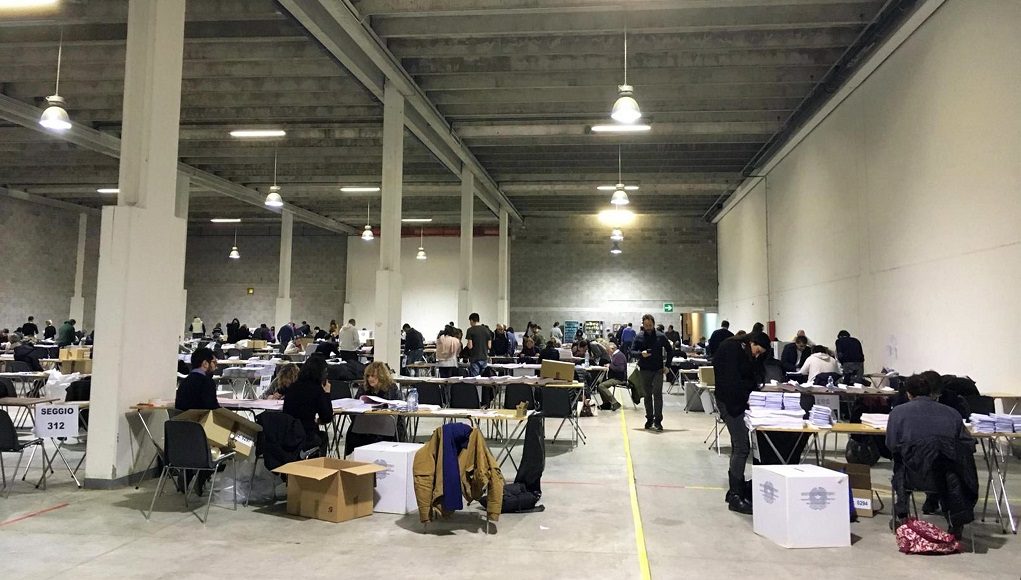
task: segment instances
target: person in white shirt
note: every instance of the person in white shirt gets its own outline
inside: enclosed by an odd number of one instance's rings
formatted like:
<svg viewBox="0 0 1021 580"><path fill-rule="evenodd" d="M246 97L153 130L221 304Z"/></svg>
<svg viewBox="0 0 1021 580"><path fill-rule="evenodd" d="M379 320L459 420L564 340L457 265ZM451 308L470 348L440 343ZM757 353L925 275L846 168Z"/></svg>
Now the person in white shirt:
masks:
<svg viewBox="0 0 1021 580"><path fill-rule="evenodd" d="M555 339L558 345L562 344L564 339L564 334L559 322L554 322L553 326L550 332L551 334L551 338Z"/></svg>
<svg viewBox="0 0 1021 580"><path fill-rule="evenodd" d="M358 331L355 325L355 319L352 318L340 329L338 341L338 347L341 357L344 361L350 361L357 360L358 355L358 351L361 345Z"/></svg>
<svg viewBox="0 0 1021 580"><path fill-rule="evenodd" d="M839 362L834 357L830 355L826 346L822 345L817 345L812 348L812 353L801 367L799 373L807 375L807 383L812 384L816 376L821 373L840 373L841 371Z"/></svg>
<svg viewBox="0 0 1021 580"><path fill-rule="evenodd" d="M458 367L458 357L461 353L462 347L461 341L456 336L456 331L453 327L448 325L436 340L436 366L441 378L448 378L455 375Z"/></svg>

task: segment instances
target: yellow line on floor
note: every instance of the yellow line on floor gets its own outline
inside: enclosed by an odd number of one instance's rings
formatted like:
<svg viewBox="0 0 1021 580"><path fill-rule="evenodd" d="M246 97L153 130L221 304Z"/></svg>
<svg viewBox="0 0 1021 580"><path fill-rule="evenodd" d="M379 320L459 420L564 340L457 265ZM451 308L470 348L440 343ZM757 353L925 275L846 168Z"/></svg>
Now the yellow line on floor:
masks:
<svg viewBox="0 0 1021 580"><path fill-rule="evenodd" d="M638 499L634 468L630 449L630 445L625 413L620 413L622 434L628 475L628 484L633 521L635 532L635 538L642 579L647 580L651 579L651 575L645 541L642 521Z"/></svg>

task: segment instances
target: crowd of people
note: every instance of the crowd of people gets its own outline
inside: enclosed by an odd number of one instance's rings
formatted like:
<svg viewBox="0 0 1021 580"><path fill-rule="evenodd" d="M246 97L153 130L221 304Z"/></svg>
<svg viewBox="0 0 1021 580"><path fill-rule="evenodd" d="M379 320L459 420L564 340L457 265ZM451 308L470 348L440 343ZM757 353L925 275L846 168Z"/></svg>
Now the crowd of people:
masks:
<svg viewBox="0 0 1021 580"><path fill-rule="evenodd" d="M65 320L59 327L55 327L52 320L46 320L42 331L35 322L35 317L30 315L23 324L19 326L13 331L8 328L0 329L0 353L13 355L13 360L28 364L32 371L42 372L41 359L48 358L44 347L92 346L94 338L94 331L87 334L75 328L77 321L73 319Z"/></svg>

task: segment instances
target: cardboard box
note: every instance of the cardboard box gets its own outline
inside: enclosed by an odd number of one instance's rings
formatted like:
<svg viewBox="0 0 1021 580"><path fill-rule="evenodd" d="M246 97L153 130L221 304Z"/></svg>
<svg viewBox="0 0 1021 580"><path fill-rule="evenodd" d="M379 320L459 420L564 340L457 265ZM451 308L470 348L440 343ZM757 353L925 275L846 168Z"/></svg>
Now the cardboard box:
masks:
<svg viewBox="0 0 1021 580"><path fill-rule="evenodd" d="M262 430L261 426L228 409L221 408L213 410L195 409L178 414L173 420L180 421L191 421L199 423L203 426L207 439L211 446L230 449L236 452L238 456L248 458L253 452L258 432Z"/></svg>
<svg viewBox="0 0 1021 580"><path fill-rule="evenodd" d="M353 460L379 465L384 469L377 474L374 496L374 511L383 513L402 514L417 512L418 507L414 491L413 466L415 455L424 445L414 443L380 442L355 448L351 456Z"/></svg>
<svg viewBox="0 0 1021 580"><path fill-rule="evenodd" d="M874 517L877 511L873 505L874 495L871 479L871 469L869 465L848 463L830 460L824 460L822 467L847 474L853 503L858 517Z"/></svg>
<svg viewBox="0 0 1021 580"><path fill-rule="evenodd" d="M90 358L90 349L85 347L64 347L59 350L59 355L58 359L62 361L66 360L70 361L77 360L85 360Z"/></svg>
<svg viewBox="0 0 1021 580"><path fill-rule="evenodd" d="M59 369L62 374L70 374L76 372L82 374L91 374L93 361L89 358L84 360L64 360L59 362Z"/></svg>
<svg viewBox="0 0 1021 580"><path fill-rule="evenodd" d="M250 340L250 348L255 349L266 349L269 343L265 340Z"/></svg>
<svg viewBox="0 0 1021 580"><path fill-rule="evenodd" d="M574 377L575 365L571 362L566 362L547 360L543 360L540 369L540 377L550 378L559 381L573 381Z"/></svg>
<svg viewBox="0 0 1021 580"><path fill-rule="evenodd" d="M850 547L848 475L813 465L770 465L753 467L753 526L755 532L786 548L807 548Z"/></svg>
<svg viewBox="0 0 1021 580"><path fill-rule="evenodd" d="M287 513L336 523L373 514L374 474L386 470L381 465L343 460L327 457L289 463L272 471L288 476Z"/></svg>
<svg viewBox="0 0 1021 580"><path fill-rule="evenodd" d="M704 385L711 386L715 386L715 369L711 366L702 366L697 369L699 382Z"/></svg>
<svg viewBox="0 0 1021 580"><path fill-rule="evenodd" d="M315 341L312 337L302 337L295 340L300 349L303 351L311 344Z"/></svg>

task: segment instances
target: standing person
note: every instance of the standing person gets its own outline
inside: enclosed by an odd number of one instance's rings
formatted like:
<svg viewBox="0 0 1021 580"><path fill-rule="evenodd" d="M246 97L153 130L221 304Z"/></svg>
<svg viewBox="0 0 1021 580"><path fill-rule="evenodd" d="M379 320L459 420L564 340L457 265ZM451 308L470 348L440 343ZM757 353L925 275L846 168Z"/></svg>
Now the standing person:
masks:
<svg viewBox="0 0 1021 580"><path fill-rule="evenodd" d="M309 336L311 333L311 327L307 321L302 321L301 325L298 329L298 335L302 337Z"/></svg>
<svg viewBox="0 0 1021 580"><path fill-rule="evenodd" d="M327 364L325 358L318 356L310 356L299 370L297 380L283 391L283 403L282 412L295 418L302 424L305 434L305 440L302 448L306 450L318 448L321 456L326 456L328 440L325 431L319 430L319 425L327 425L332 421L333 411L330 396L330 385L327 379Z"/></svg>
<svg viewBox="0 0 1021 580"><path fill-rule="evenodd" d="M853 382L864 378L864 363L865 359L861 342L856 338L852 337L847 330L842 330L838 333L835 347L837 358L843 369L844 376Z"/></svg>
<svg viewBox="0 0 1021 580"><path fill-rule="evenodd" d="M599 408L602 410L609 410L614 411L618 410L621 406L613 396L610 388L614 386L618 386L626 383L627 359L623 352L617 348L616 344L611 343L609 348L610 356L610 362L606 380L599 383L596 388L603 402Z"/></svg>
<svg viewBox="0 0 1021 580"><path fill-rule="evenodd" d="M626 326L622 328L621 337L621 347L622 349L630 359L634 344L637 334L633 327L633 323L629 322Z"/></svg>
<svg viewBox="0 0 1021 580"><path fill-rule="evenodd" d="M675 330L673 325L669 325L665 333L664 333L668 340L676 346L681 342L681 337L679 332Z"/></svg>
<svg viewBox="0 0 1021 580"><path fill-rule="evenodd" d="M282 325L276 336L278 342L283 345L287 345L297 337L296 329L293 321Z"/></svg>
<svg viewBox="0 0 1021 580"><path fill-rule="evenodd" d="M564 335L559 321L555 321L551 330L551 337L557 341L557 344L562 344L564 339Z"/></svg>
<svg viewBox="0 0 1021 580"><path fill-rule="evenodd" d="M46 323L43 336L44 340L51 340L55 338L57 330L53 325L52 320L47 320Z"/></svg>
<svg viewBox="0 0 1021 580"><path fill-rule="evenodd" d="M488 365L488 359L490 350L492 346L492 334L487 328L479 323L480 318L478 313L471 313L469 317L469 327L465 334L467 342L466 348L469 358L469 376L480 376Z"/></svg>
<svg viewBox="0 0 1021 580"><path fill-rule="evenodd" d="M721 324L721 328L717 329L711 334L706 347L706 355L711 358L721 344L726 340L734 336L734 335L729 329L730 323L725 319Z"/></svg>
<svg viewBox="0 0 1021 580"><path fill-rule="evenodd" d="M339 333L340 329L336 320L331 320L328 329L328 333L332 340L336 341L339 337Z"/></svg>
<svg viewBox="0 0 1021 580"><path fill-rule="evenodd" d="M518 343L517 337L513 327L508 326L506 332L508 342L508 346L506 354L507 356L514 357L517 351Z"/></svg>
<svg viewBox="0 0 1021 580"><path fill-rule="evenodd" d="M228 323L226 327L227 331L227 343L234 344L239 340L238 335L241 324L240 325L239 319L235 317L232 321Z"/></svg>
<svg viewBox="0 0 1021 580"><path fill-rule="evenodd" d="M447 325L437 338L436 343L436 365L440 378L448 378L454 375L458 367L458 358L461 352L462 346L460 340L455 337L456 333L453 326Z"/></svg>
<svg viewBox="0 0 1021 580"><path fill-rule="evenodd" d="M21 331L23 335L27 338L33 338L39 333L38 326L34 322L34 316L27 316L27 322L22 325Z"/></svg>
<svg viewBox="0 0 1021 580"><path fill-rule="evenodd" d="M405 323L402 327L405 337L405 344L406 364L410 364L418 362L423 359L424 349L424 339L423 335L409 324Z"/></svg>
<svg viewBox="0 0 1021 580"><path fill-rule="evenodd" d="M725 423L731 439L731 454L729 470L729 487L726 498L730 510L745 514L752 514L751 488L744 478L747 460L750 452L749 432L743 416L748 407L748 395L759 388L754 360L769 349L769 339L765 334L745 334L739 338L734 337L723 341L719 346L713 359L716 384L715 394L721 418Z"/></svg>
<svg viewBox="0 0 1021 580"><path fill-rule="evenodd" d="M503 324L497 324L496 326L492 343L492 356L506 356L509 346L509 341L506 330Z"/></svg>
<svg viewBox="0 0 1021 580"><path fill-rule="evenodd" d="M654 429L659 432L663 431L663 386L664 378L669 370L668 366L673 357L673 348L663 334L655 329L655 318L650 314L645 314L642 318L642 332L637 335L633 343L632 354L638 358L638 367L647 392L645 397L646 417L645 429Z"/></svg>
<svg viewBox="0 0 1021 580"><path fill-rule="evenodd" d="M358 351L361 346L361 343L358 331L356 327L356 322L353 318L348 320L346 324L339 331L339 342L338 347L341 358L345 361L355 361L358 357Z"/></svg>
<svg viewBox="0 0 1021 580"><path fill-rule="evenodd" d="M192 338L200 338L204 336L206 331L204 323L201 318L197 315L195 315L191 323Z"/></svg>
<svg viewBox="0 0 1021 580"><path fill-rule="evenodd" d="M75 328L76 320L72 319L64 322L60 328L58 329L56 343L58 347L64 347L69 346L75 343Z"/></svg>

